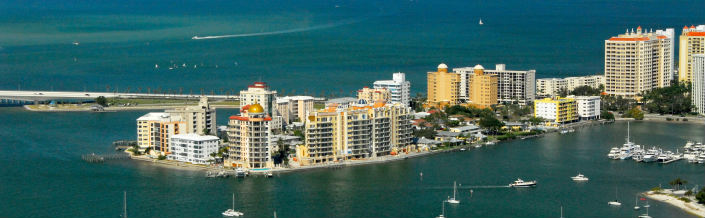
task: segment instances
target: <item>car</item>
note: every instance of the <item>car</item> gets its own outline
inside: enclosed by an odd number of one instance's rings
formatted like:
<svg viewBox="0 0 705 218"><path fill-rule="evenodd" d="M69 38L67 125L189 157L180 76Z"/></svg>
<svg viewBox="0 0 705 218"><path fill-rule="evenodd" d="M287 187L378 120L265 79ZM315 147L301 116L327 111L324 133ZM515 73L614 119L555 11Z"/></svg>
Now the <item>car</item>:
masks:
<svg viewBox="0 0 705 218"><path fill-rule="evenodd" d="M86 93L85 96L90 96L90 94Z"/></svg>

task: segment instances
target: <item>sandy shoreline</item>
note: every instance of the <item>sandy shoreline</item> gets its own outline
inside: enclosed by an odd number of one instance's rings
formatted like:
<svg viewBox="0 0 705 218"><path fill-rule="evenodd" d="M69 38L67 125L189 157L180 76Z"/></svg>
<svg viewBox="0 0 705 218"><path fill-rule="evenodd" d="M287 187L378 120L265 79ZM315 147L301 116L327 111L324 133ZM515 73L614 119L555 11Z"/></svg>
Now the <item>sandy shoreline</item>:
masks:
<svg viewBox="0 0 705 218"><path fill-rule="evenodd" d="M648 198L661 202L666 203L679 208L691 214L701 217L705 217L705 205L699 204L693 200L689 203L682 201L671 195L662 193L660 194L650 191L642 194Z"/></svg>

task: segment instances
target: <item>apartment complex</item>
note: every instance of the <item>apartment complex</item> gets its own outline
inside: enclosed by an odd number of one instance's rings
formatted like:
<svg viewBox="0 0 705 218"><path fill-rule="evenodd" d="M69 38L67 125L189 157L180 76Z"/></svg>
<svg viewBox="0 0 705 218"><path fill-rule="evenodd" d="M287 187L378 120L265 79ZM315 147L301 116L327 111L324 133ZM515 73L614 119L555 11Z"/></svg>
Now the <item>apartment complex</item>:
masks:
<svg viewBox="0 0 705 218"><path fill-rule="evenodd" d="M497 95L498 89L498 79L497 75L484 74L484 69L481 65L477 65L473 68L474 70L473 75L469 77L468 85L470 86L468 94L469 98L469 102L467 102L482 108L486 108L498 103Z"/></svg>
<svg viewBox="0 0 705 218"><path fill-rule="evenodd" d="M200 98L199 104L196 106L188 106L181 108L166 110L165 112L173 115L177 115L181 117L186 123L186 132L191 133L195 133L203 135L207 134L210 135L214 135L217 133L216 120L216 112L215 108L211 108L208 102L208 98L204 96Z"/></svg>
<svg viewBox="0 0 705 218"><path fill-rule="evenodd" d="M408 149L412 142L412 136L411 119L413 119L413 111L410 107L400 104L386 104L382 101L374 104L361 105L357 104L347 108L339 108L332 106L309 114L305 124L305 144L297 147L297 157L302 165L320 164L350 159L377 157L388 155L395 155L399 150Z"/></svg>
<svg viewBox="0 0 705 218"><path fill-rule="evenodd" d="M379 80L374 82L372 86L376 89L384 88L390 91L391 95L389 103L399 103L405 105L410 105L410 82L405 79L405 74L401 72L393 74L393 80Z"/></svg>
<svg viewBox="0 0 705 218"><path fill-rule="evenodd" d="M215 159L209 155L212 153L217 153L219 148L219 138L211 135L201 135L192 133L190 134L171 135L170 142L171 153L167 157L168 159L195 164L210 164L208 163Z"/></svg>
<svg viewBox="0 0 705 218"><path fill-rule="evenodd" d="M605 70L606 92L611 95L617 95L630 98L634 98L646 91L659 87L668 87L673 78L673 61L674 33L673 29L661 30L646 32L639 26L636 31L630 31L611 38L605 41Z"/></svg>
<svg viewBox="0 0 705 218"><path fill-rule="evenodd" d="M705 25L700 25L696 27L694 26L687 27L686 25L683 29L679 39L679 82L691 82L693 79L693 72L694 64L693 55L700 54L705 54Z"/></svg>
<svg viewBox="0 0 705 218"><path fill-rule="evenodd" d="M182 117L178 115L172 115L168 113L158 112L152 112L137 118L137 143L141 151L151 149L149 155L168 155L171 151L169 147L170 138L174 135L189 133L187 130L188 126Z"/></svg>
<svg viewBox="0 0 705 218"><path fill-rule="evenodd" d="M388 89L384 88L370 88L366 86L361 89L357 91L357 98L360 99L364 100L371 103L379 101L390 102L391 98L391 93Z"/></svg>
<svg viewBox="0 0 705 218"><path fill-rule="evenodd" d="M241 115L231 116L228 124L229 156L225 161L225 166L239 168L254 169L269 168L273 167L273 162L271 158L271 129L270 127L272 119L266 112L263 106L259 104L246 105L241 108Z"/></svg>
<svg viewBox="0 0 705 218"><path fill-rule="evenodd" d="M275 116L273 108L274 108L273 104L277 94L276 90L270 90L270 87L264 82L254 82L254 84L248 86L247 90L241 90L239 94L240 100L240 105L247 105L260 104L264 109L267 115Z"/></svg>
<svg viewBox="0 0 705 218"><path fill-rule="evenodd" d="M520 71L512 70L507 70L505 64L496 64L495 70L485 69L483 74L496 75L498 83L497 100L501 103L516 103L524 105L534 100L536 96L536 87L535 70ZM474 67L466 67L462 68L453 68L454 73L460 74L461 80L459 90L461 99L465 100L469 100L472 87L470 84L471 78L474 74Z"/></svg>
<svg viewBox="0 0 705 218"><path fill-rule="evenodd" d="M455 105L460 103L459 86L461 81L460 74L448 72L448 65L441 63L437 68L437 72L427 72L427 107L434 106L442 107Z"/></svg>
<svg viewBox="0 0 705 218"><path fill-rule="evenodd" d="M577 105L575 99L571 98L562 98L546 98L534 101L534 117L539 117L543 118L552 123L556 123L561 124L572 122L578 120Z"/></svg>
<svg viewBox="0 0 705 218"><path fill-rule="evenodd" d="M600 96L569 96L569 98L574 98L576 103L577 109L577 113L580 120L596 120L600 119L601 111L601 101Z"/></svg>
<svg viewBox="0 0 705 218"><path fill-rule="evenodd" d="M575 88L583 86L588 86L594 88L599 88L600 86L605 84L605 79L604 75L594 75L590 76L573 77L559 78L550 78L538 79L536 80L537 94L538 96L547 97L553 97L559 95L560 90L564 89L569 92L574 90Z"/></svg>
<svg viewBox="0 0 705 218"><path fill-rule="evenodd" d="M283 121L287 124L291 124L291 123L296 121L303 122L308 112L313 111L314 107L314 97L310 96L288 96L284 97L278 97L275 105L277 114L281 116Z"/></svg>
<svg viewBox="0 0 705 218"><path fill-rule="evenodd" d="M696 108L697 112L702 115L705 115L705 54L698 54L693 56L692 61L693 65L692 74L692 100L693 104Z"/></svg>

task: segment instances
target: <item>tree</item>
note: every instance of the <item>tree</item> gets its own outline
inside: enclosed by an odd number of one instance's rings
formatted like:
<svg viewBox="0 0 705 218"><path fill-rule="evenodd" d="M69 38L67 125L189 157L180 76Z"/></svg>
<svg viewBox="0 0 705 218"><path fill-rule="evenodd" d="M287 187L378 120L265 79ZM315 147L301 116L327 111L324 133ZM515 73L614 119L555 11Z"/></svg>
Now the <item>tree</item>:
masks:
<svg viewBox="0 0 705 218"><path fill-rule="evenodd" d="M698 202L698 203L703 204L705 204L705 187L704 187L696 194L696 198Z"/></svg>
<svg viewBox="0 0 705 218"><path fill-rule="evenodd" d="M598 96L602 93L602 89L600 88L594 88L590 86L584 85L586 86L581 86L577 87L569 93L572 95L581 96Z"/></svg>
<svg viewBox="0 0 705 218"><path fill-rule="evenodd" d="M656 88L646 92L643 97L644 105L644 109L652 113L669 114L683 114L691 112L693 109L691 94L691 83L677 83L679 84L674 84L668 87L660 88Z"/></svg>
<svg viewBox="0 0 705 218"><path fill-rule="evenodd" d="M418 130L414 129L413 131L413 135L417 138L425 137L426 138L430 139L434 139L436 135L436 133L433 129L427 128L423 128L425 129Z"/></svg>
<svg viewBox="0 0 705 218"><path fill-rule="evenodd" d="M495 133L499 130L504 126L504 123L496 118L494 115L489 115L485 114L480 118L479 125L483 128L488 129L490 132Z"/></svg>
<svg viewBox="0 0 705 218"><path fill-rule="evenodd" d="M540 117L530 117L528 121L533 125L538 125L544 122L544 119Z"/></svg>
<svg viewBox="0 0 705 218"><path fill-rule="evenodd" d="M669 186L670 184L671 186L676 188L676 190L679 190L681 185L687 184L687 181L680 178L677 178L669 182Z"/></svg>
<svg viewBox="0 0 705 218"><path fill-rule="evenodd" d="M305 141L305 137L304 133L300 130L294 130L294 136L296 136L300 138Z"/></svg>
<svg viewBox="0 0 705 218"><path fill-rule="evenodd" d="M103 96L98 96L95 100L97 104L98 104L105 107L106 105L107 107L107 99Z"/></svg>
<svg viewBox="0 0 705 218"><path fill-rule="evenodd" d="M202 131L204 135L210 135L210 129L208 128L204 128Z"/></svg>
<svg viewBox="0 0 705 218"><path fill-rule="evenodd" d="M622 116L624 117L633 118L636 120L642 120L644 119L644 115L643 111L636 107L633 107Z"/></svg>
<svg viewBox="0 0 705 218"><path fill-rule="evenodd" d="M272 159L275 164L279 164L288 165L288 154L290 150L289 146L284 144L284 143L280 138L277 142L277 144L278 150L274 151L272 154Z"/></svg>
<svg viewBox="0 0 705 218"><path fill-rule="evenodd" d="M614 114L611 113L611 112L604 110L601 113L601 118L607 120L613 120L615 119Z"/></svg>

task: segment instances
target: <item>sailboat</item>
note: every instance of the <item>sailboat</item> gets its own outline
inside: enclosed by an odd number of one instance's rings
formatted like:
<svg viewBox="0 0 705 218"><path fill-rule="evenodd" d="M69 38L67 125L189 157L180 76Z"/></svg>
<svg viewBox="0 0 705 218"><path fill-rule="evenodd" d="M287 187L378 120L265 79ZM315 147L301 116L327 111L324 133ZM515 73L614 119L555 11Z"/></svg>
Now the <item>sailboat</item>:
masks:
<svg viewBox="0 0 705 218"><path fill-rule="evenodd" d="M635 199L635 203L634 210L639 210L640 208L638 205L638 199L639 201L638 194Z"/></svg>
<svg viewBox="0 0 705 218"><path fill-rule="evenodd" d="M451 204L459 204L460 202L460 201L456 199L457 187L457 185L455 181L454 182L454 190L453 197L448 199L447 202Z"/></svg>
<svg viewBox="0 0 705 218"><path fill-rule="evenodd" d="M564 218L563 213L563 207L561 204L560 210L561 214L560 212L560 218Z"/></svg>
<svg viewBox="0 0 705 218"><path fill-rule="evenodd" d="M617 188L615 188L615 200L613 201L608 202L608 205L615 206L621 206L621 204L617 199Z"/></svg>
<svg viewBox="0 0 705 218"><path fill-rule="evenodd" d="M479 25L483 25L484 23L483 24L482 19L479 20Z"/></svg>
<svg viewBox="0 0 705 218"><path fill-rule="evenodd" d="M233 210L235 209L235 194L233 193L232 205L233 205L231 209L228 209L222 213L222 215L231 217L234 216L240 216L244 215L244 213L237 211Z"/></svg>
<svg viewBox="0 0 705 218"><path fill-rule="evenodd" d="M123 211L122 218L127 218L127 211L126 207L127 209L126 200L126 191L124 191L123 209Z"/></svg>
<svg viewBox="0 0 705 218"><path fill-rule="evenodd" d="M650 215L649 217L648 208L650 208L645 206L646 210L646 213L639 216L637 217L640 218L652 218Z"/></svg>
<svg viewBox="0 0 705 218"><path fill-rule="evenodd" d="M445 201L442 201L442 214L439 215L435 218L445 218Z"/></svg>

